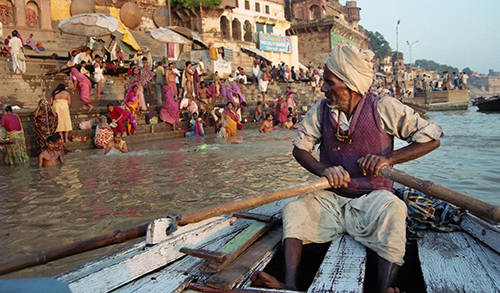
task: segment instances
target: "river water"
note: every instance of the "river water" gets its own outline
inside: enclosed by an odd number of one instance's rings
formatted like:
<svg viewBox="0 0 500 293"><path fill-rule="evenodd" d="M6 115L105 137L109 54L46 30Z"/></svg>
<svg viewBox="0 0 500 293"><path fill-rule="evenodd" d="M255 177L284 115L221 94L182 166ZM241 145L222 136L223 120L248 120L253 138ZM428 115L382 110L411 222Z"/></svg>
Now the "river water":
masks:
<svg viewBox="0 0 500 293"><path fill-rule="evenodd" d="M212 135L202 138L183 138L135 144L130 146L131 152L127 154L104 156L97 150L90 150L65 156L65 163L61 166L39 169L33 157L29 165L16 167L0 166L0 263L110 232L146 223L152 219L170 214L175 214L227 201L245 195L253 194L315 178L296 163L291 154L294 131L278 130L270 134L260 134L256 128L240 131L243 143L238 145L218 140ZM439 149L418 160L395 166L408 173L432 181L495 205L500 205L496 190L500 183L497 175L500 170L500 156L498 146L500 142L500 113L481 113L474 106L468 110L447 112L428 112L426 118L443 127L445 134ZM9 278L51 276L84 261L91 259L118 248L114 246L3 276ZM195 147L204 143L210 146L205 151L194 152ZM404 146L406 142L396 141L396 147Z"/></svg>

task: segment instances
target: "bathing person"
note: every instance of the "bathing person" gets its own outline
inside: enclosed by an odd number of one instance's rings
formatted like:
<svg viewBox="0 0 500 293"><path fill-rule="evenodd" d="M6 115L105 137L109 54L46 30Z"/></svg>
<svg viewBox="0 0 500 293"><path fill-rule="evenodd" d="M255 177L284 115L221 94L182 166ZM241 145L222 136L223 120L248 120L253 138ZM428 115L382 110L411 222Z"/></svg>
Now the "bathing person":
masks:
<svg viewBox="0 0 500 293"><path fill-rule="evenodd" d="M41 167L45 167L54 165L58 164L58 162L63 165L63 160L61 152L56 149L58 149L58 145L57 138L54 136L49 136L47 139L47 147L38 157L38 166Z"/></svg>
<svg viewBox="0 0 500 293"><path fill-rule="evenodd" d="M122 133L120 132L115 132L114 137L114 139L110 141L106 147L105 152L105 156L106 154L119 153L126 153L128 152L128 148L126 143L122 138Z"/></svg>
<svg viewBox="0 0 500 293"><path fill-rule="evenodd" d="M273 118L271 114L266 114L265 117L264 121L259 129L259 132L264 133L269 133L278 128L278 126L273 126Z"/></svg>

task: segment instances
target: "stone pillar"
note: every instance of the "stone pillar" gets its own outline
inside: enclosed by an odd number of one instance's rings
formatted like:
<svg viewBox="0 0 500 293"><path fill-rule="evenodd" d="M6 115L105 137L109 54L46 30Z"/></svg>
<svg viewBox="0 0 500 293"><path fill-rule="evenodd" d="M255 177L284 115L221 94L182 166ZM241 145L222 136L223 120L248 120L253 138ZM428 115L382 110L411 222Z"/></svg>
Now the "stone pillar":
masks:
<svg viewBox="0 0 500 293"><path fill-rule="evenodd" d="M15 0L14 3L15 24L16 29L17 28L22 29L26 28L26 4L24 0Z"/></svg>
<svg viewBox="0 0 500 293"><path fill-rule="evenodd" d="M52 1L40 1L39 3L39 7L40 11L39 12L40 24L40 28L43 30L52 30L52 26L51 21L52 21L51 16L51 9L50 2Z"/></svg>

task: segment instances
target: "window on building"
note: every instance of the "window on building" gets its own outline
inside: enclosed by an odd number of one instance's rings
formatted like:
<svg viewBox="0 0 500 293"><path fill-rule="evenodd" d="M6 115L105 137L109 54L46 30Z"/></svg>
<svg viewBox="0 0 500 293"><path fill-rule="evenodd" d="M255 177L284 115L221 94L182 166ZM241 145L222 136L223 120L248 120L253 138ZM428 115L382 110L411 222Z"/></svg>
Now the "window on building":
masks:
<svg viewBox="0 0 500 293"><path fill-rule="evenodd" d="M239 0L235 0L235 5L238 9L239 5Z"/></svg>
<svg viewBox="0 0 500 293"><path fill-rule="evenodd" d="M250 9L250 5L248 0L245 0L245 9L248 10Z"/></svg>
<svg viewBox="0 0 500 293"><path fill-rule="evenodd" d="M266 24L260 23L256 23L256 30L257 34L259 32L264 32L264 25Z"/></svg>
<svg viewBox="0 0 500 293"><path fill-rule="evenodd" d="M265 8L265 12L266 14L270 14L270 10L269 5L266 5Z"/></svg>
<svg viewBox="0 0 500 293"><path fill-rule="evenodd" d="M260 12L260 3L255 3L255 10L256 12Z"/></svg>
<svg viewBox="0 0 500 293"><path fill-rule="evenodd" d="M273 29L275 25L273 24L267 24L266 27L267 34L268 32L269 34L273 33Z"/></svg>

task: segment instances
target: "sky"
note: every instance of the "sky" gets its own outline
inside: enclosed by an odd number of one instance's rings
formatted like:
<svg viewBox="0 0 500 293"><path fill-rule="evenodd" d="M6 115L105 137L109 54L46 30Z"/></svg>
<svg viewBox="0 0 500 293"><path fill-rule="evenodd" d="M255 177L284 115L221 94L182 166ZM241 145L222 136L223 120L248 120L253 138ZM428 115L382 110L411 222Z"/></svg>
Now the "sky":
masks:
<svg viewBox="0 0 500 293"><path fill-rule="evenodd" d="M367 30L381 33L390 44L393 51L398 47L405 57L405 63L410 63L410 46L408 46L407 41L411 44L411 61L425 59L452 66L462 70L467 67L474 71L487 74L490 68L500 72L500 0L357 0L357 6L361 8L359 25ZM340 1L344 6L346 1ZM396 25L399 19L401 24ZM396 39L396 26L398 31Z"/></svg>

